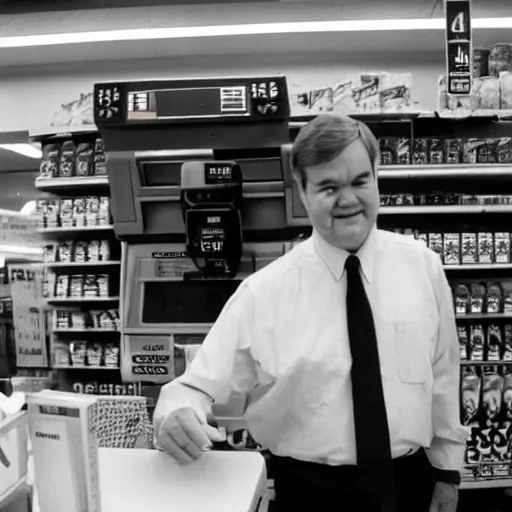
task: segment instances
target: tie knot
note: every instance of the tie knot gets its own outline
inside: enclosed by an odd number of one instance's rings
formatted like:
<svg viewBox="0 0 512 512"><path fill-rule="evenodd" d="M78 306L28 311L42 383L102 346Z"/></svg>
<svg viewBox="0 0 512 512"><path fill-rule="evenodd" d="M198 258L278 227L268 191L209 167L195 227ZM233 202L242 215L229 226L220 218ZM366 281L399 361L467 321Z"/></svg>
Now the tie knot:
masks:
<svg viewBox="0 0 512 512"><path fill-rule="evenodd" d="M345 263L345 267L348 272L357 271L359 270L360 262L359 258L357 256L353 255L349 255Z"/></svg>

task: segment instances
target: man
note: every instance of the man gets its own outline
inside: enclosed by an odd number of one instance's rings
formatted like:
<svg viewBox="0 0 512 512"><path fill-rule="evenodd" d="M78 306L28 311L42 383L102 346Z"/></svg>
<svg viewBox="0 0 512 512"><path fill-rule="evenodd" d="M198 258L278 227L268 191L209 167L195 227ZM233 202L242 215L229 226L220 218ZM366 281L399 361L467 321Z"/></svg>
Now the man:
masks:
<svg viewBox="0 0 512 512"><path fill-rule="evenodd" d="M227 303L189 370L179 379L163 387L155 415L155 432L161 447L183 464L199 457L203 449L218 439L218 432L206 423L212 401L225 402L232 390L250 393L246 421L253 438L272 452L278 510L290 511L300 508L323 511L455 512L466 433L459 421L459 352L451 295L439 257L418 240L376 229L379 200L377 180L378 143L368 127L345 116L321 115L304 127L294 143L291 157L294 176L314 234L278 260L246 279Z"/></svg>

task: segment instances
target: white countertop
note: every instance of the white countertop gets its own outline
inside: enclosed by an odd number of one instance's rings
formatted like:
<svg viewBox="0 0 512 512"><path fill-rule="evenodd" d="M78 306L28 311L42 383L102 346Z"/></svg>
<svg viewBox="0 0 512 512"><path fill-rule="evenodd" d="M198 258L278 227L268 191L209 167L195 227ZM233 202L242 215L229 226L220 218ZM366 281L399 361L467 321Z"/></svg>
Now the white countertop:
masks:
<svg viewBox="0 0 512 512"><path fill-rule="evenodd" d="M264 458L257 452L239 452L217 451L206 452L199 460L184 466L179 465L165 453L156 450L99 448L100 487L102 512L209 512L213 510L225 512L256 512L260 497L265 493L266 483L266 470Z"/></svg>

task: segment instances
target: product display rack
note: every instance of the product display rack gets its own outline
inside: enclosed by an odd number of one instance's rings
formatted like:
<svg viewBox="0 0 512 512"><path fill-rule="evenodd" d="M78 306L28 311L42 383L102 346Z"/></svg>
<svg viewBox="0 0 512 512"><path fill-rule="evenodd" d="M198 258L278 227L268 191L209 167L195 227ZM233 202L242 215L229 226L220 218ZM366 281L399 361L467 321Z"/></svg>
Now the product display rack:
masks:
<svg viewBox="0 0 512 512"><path fill-rule="evenodd" d="M490 283L509 281L512 264L510 249L510 228L512 217L512 204L440 204L416 205L381 206L378 223L381 228L399 231L418 237L418 233L450 234L457 233L508 233L508 260L500 263L477 260L472 262L462 261L462 237L459 242L460 258L442 263L451 286L463 282ZM430 164L418 165L381 165L379 169L380 194L412 194L431 193L488 195L507 196L512 190L512 163L464 163L452 164L442 163ZM435 118L428 119L420 117L409 121L410 125L405 121L380 123L370 125L377 137L440 137L483 137L491 136L507 138L512 136L510 124L488 119L458 121ZM462 489L510 487L512 472L512 435L509 436L507 457L496 461L492 438L488 439L489 449L477 448L480 458L478 462L466 460L464 465ZM504 310L502 305L500 311L460 314L456 315L457 326L468 329L475 324L483 326L486 344L490 325L498 325L503 336L506 324L512 324L512 311ZM468 370L477 372L479 378L484 379L483 374L493 368L501 375L512 369L512 360L504 360L501 356L499 360L479 361L461 360L461 374ZM487 390L479 389L478 405L480 416L470 426L483 435L489 435L484 426L486 410ZM504 432L511 421L506 421L502 388L500 396L502 412L499 420L494 421ZM443 243L440 249L441 257L446 249Z"/></svg>
<svg viewBox="0 0 512 512"><path fill-rule="evenodd" d="M77 244L86 244L95 241L108 244L110 249L108 259L90 260L90 254L78 261L73 261L71 256L62 261L58 261L56 248L53 259L44 263L48 275L54 275L56 281L61 276L68 276L70 289L73 276L82 276L85 284L86 278L102 275L108 278L109 293L105 296L86 296L85 287L80 296L55 296L49 291L47 301L55 314L76 315L89 319L91 311L101 314L101 310L118 312L119 304L118 294L120 269L120 245L115 238L111 218L108 223L90 225L87 219L74 225L59 226L54 224L41 226L38 231L44 239L46 244L55 244L55 248L68 241L72 244L74 252ZM59 383L59 389L73 390L76 386L98 388L100 384L117 386L121 384L119 366L106 365L101 355L102 364L84 364L87 358L82 354L80 364L71 352L73 346L87 347L87 356L90 360L89 347L94 347L116 345L119 352L120 336L118 326L106 328L94 325L57 327L55 317L52 322L50 339L52 358L52 369L56 371ZM89 159L87 176L41 176L35 179L36 189L46 192L49 199L73 200L92 197L110 197L108 178L104 169L101 175L95 175L95 158L94 153ZM93 148L99 138L99 133L95 130L81 130L71 133L39 135L31 138L40 142L43 148L49 144L54 144L61 148L66 141L74 141L76 152L73 174L77 172L79 144L89 143ZM69 345L69 364L64 364L55 355ZM62 152L56 165L61 165Z"/></svg>

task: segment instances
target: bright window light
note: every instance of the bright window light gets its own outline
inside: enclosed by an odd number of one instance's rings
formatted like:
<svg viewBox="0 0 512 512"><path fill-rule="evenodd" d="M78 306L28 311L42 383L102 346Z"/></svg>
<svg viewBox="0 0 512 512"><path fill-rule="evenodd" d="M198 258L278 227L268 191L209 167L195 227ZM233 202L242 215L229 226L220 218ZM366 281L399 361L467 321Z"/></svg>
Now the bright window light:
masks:
<svg viewBox="0 0 512 512"><path fill-rule="evenodd" d="M389 31L436 30L444 30L446 23L445 18L436 18L428 19L359 20L273 23L183 27L149 28L69 33L0 37L0 48L10 48L117 41L163 39L178 39L202 37L212 37L242 35L257 35L299 33L344 32ZM472 18L473 29L503 29L512 28L512 17L501 18Z"/></svg>
<svg viewBox="0 0 512 512"><path fill-rule="evenodd" d="M30 144L21 143L19 144L0 144L0 149L11 151L34 159L42 159L42 154L41 150L35 147Z"/></svg>

